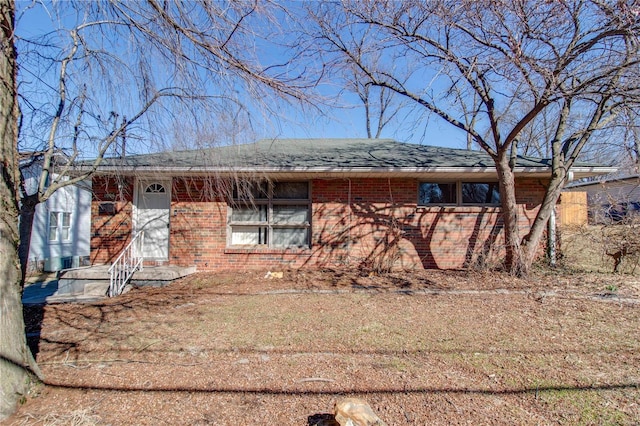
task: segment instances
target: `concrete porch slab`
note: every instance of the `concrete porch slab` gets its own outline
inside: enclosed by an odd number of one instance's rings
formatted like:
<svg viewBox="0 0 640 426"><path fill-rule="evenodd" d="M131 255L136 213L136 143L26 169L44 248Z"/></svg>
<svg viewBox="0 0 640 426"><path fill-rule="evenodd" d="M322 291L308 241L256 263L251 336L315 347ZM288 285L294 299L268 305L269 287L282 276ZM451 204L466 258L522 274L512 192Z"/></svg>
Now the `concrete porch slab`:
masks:
<svg viewBox="0 0 640 426"><path fill-rule="evenodd" d="M159 281L172 281L197 272L195 266L186 267L182 266L145 266L143 270L135 272L131 280L135 283L138 281L146 282ZM59 279L72 280L109 280L110 276L108 270L111 265L97 265L85 268L78 268L69 270L61 271Z"/></svg>
<svg viewBox="0 0 640 426"><path fill-rule="evenodd" d="M94 266L61 271L58 279L52 279L45 282L35 282L25 287L23 295L23 304L34 304L74 302L89 302L99 300L105 297L110 278L108 271L109 265L98 265ZM196 272L196 267L164 266L147 266L144 270L135 272L130 283L134 286L165 286L175 280Z"/></svg>

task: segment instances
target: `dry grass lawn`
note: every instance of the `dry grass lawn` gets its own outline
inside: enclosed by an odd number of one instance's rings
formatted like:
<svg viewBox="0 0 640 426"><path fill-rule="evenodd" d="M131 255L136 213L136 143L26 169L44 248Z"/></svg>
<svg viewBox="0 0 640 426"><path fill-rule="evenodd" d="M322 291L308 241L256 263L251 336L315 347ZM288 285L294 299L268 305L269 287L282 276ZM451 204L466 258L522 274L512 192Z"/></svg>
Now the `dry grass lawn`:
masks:
<svg viewBox="0 0 640 426"><path fill-rule="evenodd" d="M37 387L7 424L16 425L206 425L311 425L344 396L364 397L388 425L531 424L634 425L640 421L640 282L630 275L540 273L525 281L501 275L430 271L367 277L349 271L285 272L283 279L265 279L263 273L227 274L196 274L164 288L142 288L100 303L52 305L26 312L35 349L47 383Z"/></svg>
<svg viewBox="0 0 640 426"><path fill-rule="evenodd" d="M613 254L626 245L636 247L622 258L619 271L626 274L640 276L640 252L637 247L640 243L640 227L636 224L632 226L621 224L613 225L592 225L576 227L568 227L561 230L562 263L572 270L587 272L612 273L614 266L614 258L606 253Z"/></svg>

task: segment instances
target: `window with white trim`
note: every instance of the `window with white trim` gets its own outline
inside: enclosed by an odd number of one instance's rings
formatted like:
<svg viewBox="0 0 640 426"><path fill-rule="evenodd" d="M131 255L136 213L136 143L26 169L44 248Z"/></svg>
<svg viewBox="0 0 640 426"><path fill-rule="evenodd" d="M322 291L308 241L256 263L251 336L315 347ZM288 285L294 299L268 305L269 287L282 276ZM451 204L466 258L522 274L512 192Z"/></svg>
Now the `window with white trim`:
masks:
<svg viewBox="0 0 640 426"><path fill-rule="evenodd" d="M71 213L67 212L49 212L49 241L70 241L71 237L70 231L71 221Z"/></svg>
<svg viewBox="0 0 640 426"><path fill-rule="evenodd" d="M308 182L243 182L235 186L228 219L230 235L228 243L231 246L259 246L273 248L308 248L310 239L310 216L311 206Z"/></svg>
<svg viewBox="0 0 640 426"><path fill-rule="evenodd" d="M500 199L499 186L497 182L466 182L459 181L455 182L420 182L418 193L418 206L443 205L471 205L494 206L500 205Z"/></svg>

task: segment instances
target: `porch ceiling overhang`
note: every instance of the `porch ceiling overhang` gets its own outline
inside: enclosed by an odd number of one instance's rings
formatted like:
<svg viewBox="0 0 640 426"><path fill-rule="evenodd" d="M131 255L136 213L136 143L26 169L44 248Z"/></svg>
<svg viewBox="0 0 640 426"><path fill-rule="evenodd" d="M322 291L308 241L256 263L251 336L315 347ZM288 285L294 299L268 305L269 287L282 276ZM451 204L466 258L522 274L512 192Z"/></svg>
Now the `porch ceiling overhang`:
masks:
<svg viewBox="0 0 640 426"><path fill-rule="evenodd" d="M239 168L221 167L162 167L156 166L135 166L131 167L113 166L101 166L95 174L116 174L125 176L192 177L206 176L223 177L239 176L244 177L265 177L278 180L307 179L385 178L407 178L445 180L467 180L478 181L490 179L497 179L497 173L495 167L435 167L413 168L366 168L362 167L344 168L322 167L282 167L278 168L268 167ZM578 179L616 172L617 168L611 167L590 166L588 167L573 167L570 172L570 180ZM517 178L549 178L551 174L551 167L515 167L514 172Z"/></svg>

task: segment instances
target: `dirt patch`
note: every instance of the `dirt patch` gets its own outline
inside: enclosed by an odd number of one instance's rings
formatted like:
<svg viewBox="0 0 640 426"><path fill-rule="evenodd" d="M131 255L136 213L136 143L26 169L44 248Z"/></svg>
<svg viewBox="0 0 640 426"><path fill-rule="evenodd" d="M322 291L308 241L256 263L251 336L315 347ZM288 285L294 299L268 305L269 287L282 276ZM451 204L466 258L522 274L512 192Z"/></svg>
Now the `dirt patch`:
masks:
<svg viewBox="0 0 640 426"><path fill-rule="evenodd" d="M390 425L499 424L636 424L640 414L640 329L640 285L630 276L541 273L526 281L503 275L429 271L374 276L353 271L284 271L283 278L267 279L263 271L238 274L196 274L164 288L142 288L100 303L52 305L26 312L33 347L46 379L6 423L14 425L71 424L85 425L120 424L209 424L222 425L251 424L310 425L330 412L335 401L345 395L366 398L376 413Z"/></svg>

